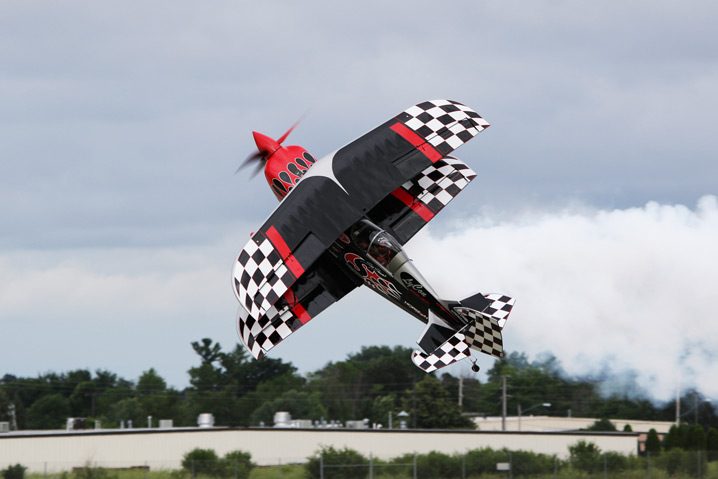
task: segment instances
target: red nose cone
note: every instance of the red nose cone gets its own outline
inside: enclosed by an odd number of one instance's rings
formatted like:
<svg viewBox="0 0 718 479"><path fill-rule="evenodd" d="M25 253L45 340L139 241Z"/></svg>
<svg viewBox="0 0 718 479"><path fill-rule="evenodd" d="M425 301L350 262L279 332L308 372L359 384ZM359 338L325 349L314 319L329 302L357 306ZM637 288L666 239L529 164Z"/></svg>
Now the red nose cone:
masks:
<svg viewBox="0 0 718 479"><path fill-rule="evenodd" d="M257 147L260 152L267 158L280 148L279 143L275 140L263 134L257 132L253 132L253 136Z"/></svg>

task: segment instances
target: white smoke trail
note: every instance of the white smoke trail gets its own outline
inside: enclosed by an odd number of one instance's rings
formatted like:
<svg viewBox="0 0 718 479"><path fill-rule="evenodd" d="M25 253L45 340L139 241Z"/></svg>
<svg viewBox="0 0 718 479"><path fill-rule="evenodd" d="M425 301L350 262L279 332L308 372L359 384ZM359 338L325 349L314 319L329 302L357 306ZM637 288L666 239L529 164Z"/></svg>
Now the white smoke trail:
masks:
<svg viewBox="0 0 718 479"><path fill-rule="evenodd" d="M661 205L651 202L644 207L625 210L531 214L501 222L490 221L485 216L473 219L459 231L440 236L434 228L414 240L408 248L413 258L421 258L421 267L439 290L467 295L480 288L484 292L502 292L517 298L517 306L504 331L507 349L527 352L531 356L548 350L555 354L569 374L588 375L609 369L613 374L635 371L639 387L658 399L670 399L680 379L684 387L692 386L709 396L718 397L718 357L718 309L715 291L718 284L718 202L715 196L704 196L693 210L681 205Z"/></svg>

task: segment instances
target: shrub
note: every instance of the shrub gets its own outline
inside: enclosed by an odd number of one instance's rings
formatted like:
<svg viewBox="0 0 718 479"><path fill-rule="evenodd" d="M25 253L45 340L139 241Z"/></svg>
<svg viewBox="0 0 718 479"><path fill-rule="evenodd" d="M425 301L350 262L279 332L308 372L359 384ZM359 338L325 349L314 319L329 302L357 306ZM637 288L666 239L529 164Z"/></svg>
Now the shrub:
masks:
<svg viewBox="0 0 718 479"><path fill-rule="evenodd" d="M369 460L356 451L348 448L339 450L331 447L323 447L315 456L311 457L305 465L305 469L309 476L318 479L321 477L320 466L321 468L321 460L325 466L335 466L339 465L352 466L368 466L366 467L329 467L324 470L323 478L328 479L363 479L368 476L368 468Z"/></svg>
<svg viewBox="0 0 718 479"><path fill-rule="evenodd" d="M93 467L88 463L85 467L74 469L73 467L72 479L118 479L118 472L112 473L105 468L99 467Z"/></svg>
<svg viewBox="0 0 718 479"><path fill-rule="evenodd" d="M248 479L251 471L256 466L251 460L251 454L240 450L233 451L226 454L221 460L213 449L207 449L196 448L184 455L182 463L182 468L196 476L201 474L216 477L227 478Z"/></svg>
<svg viewBox="0 0 718 479"><path fill-rule="evenodd" d="M607 471L611 472L615 472L622 471L626 470L628 466L628 458L624 455L614 451L610 451L603 454L603 460L605 464Z"/></svg>
<svg viewBox="0 0 718 479"><path fill-rule="evenodd" d="M586 472L590 474L599 471L602 466L601 453L600 448L593 443L588 443L582 440L569 447L570 456L569 461L572 467L578 470Z"/></svg>
<svg viewBox="0 0 718 479"><path fill-rule="evenodd" d="M510 460L513 476L548 475L552 474L554 470L556 458L553 456L526 451L519 450L510 452ZM506 450L507 456L509 452Z"/></svg>
<svg viewBox="0 0 718 479"><path fill-rule="evenodd" d="M221 476L224 477L242 479L248 479L251 471L256 465L251 460L251 454L240 450L236 450L225 454L221 462L222 466Z"/></svg>
<svg viewBox="0 0 718 479"><path fill-rule="evenodd" d="M465 455L465 468L466 476L487 475L496 475L496 464L510 462L513 476L527 476L539 474L544 475L551 475L554 471L557 459L553 456L527 451L511 451L505 448L501 450L496 451L490 448L482 448L468 451Z"/></svg>
<svg viewBox="0 0 718 479"><path fill-rule="evenodd" d="M679 448L675 448L662 454L657 460L657 464L665 470L669 476L682 475L694 477L698 477L698 469L700 466L701 475L705 475L707 463L706 453L691 451L685 451Z"/></svg>
<svg viewBox="0 0 718 479"><path fill-rule="evenodd" d="M465 456L465 468L467 476L490 474L495 474L496 470L496 463L501 462L509 462L508 456L505 452L495 451L490 448L482 448L468 451Z"/></svg>
<svg viewBox="0 0 718 479"><path fill-rule="evenodd" d="M419 479L454 479L461 476L461 457L452 456L439 452L433 451L426 454L417 455L417 475Z"/></svg>
<svg viewBox="0 0 718 479"><path fill-rule="evenodd" d="M27 468L19 464L8 466L7 469L2 470L2 476L6 479L24 479L24 475Z"/></svg>
<svg viewBox="0 0 718 479"><path fill-rule="evenodd" d="M221 465L219 462L219 458L213 449L207 449L196 448L183 455L182 465L183 469L189 471L194 475L202 474L213 475L221 475Z"/></svg>

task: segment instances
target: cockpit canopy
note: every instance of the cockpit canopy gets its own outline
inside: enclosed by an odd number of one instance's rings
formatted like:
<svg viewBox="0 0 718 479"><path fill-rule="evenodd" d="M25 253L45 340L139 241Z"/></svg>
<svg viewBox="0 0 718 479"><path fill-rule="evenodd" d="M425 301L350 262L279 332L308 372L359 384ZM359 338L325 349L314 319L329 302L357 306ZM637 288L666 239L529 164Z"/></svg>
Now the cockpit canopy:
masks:
<svg viewBox="0 0 718 479"><path fill-rule="evenodd" d="M374 224L367 220L361 220L355 224L351 232L351 238L352 242L368 255L382 266L387 266L396 255L402 252L402 247L391 235Z"/></svg>

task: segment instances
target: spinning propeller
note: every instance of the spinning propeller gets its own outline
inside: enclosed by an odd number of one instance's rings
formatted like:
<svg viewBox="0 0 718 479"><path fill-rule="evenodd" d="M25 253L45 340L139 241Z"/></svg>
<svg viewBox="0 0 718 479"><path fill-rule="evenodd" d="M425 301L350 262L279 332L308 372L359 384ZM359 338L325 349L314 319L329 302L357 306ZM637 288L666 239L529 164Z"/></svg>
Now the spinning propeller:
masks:
<svg viewBox="0 0 718 479"><path fill-rule="evenodd" d="M251 178L253 178L262 171L268 160L277 150L281 148L281 145L297 125L305 118L305 114L277 140L275 140L266 135L253 131L253 135L258 151L251 154L242 162L235 172L235 175L241 170L255 163Z"/></svg>

